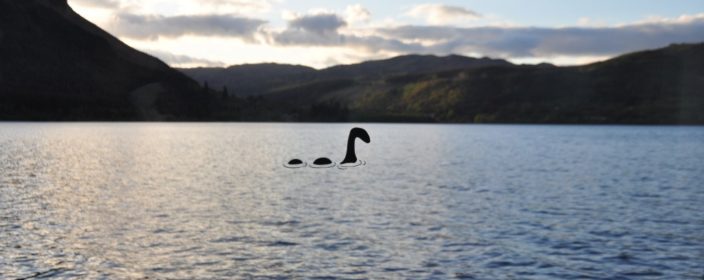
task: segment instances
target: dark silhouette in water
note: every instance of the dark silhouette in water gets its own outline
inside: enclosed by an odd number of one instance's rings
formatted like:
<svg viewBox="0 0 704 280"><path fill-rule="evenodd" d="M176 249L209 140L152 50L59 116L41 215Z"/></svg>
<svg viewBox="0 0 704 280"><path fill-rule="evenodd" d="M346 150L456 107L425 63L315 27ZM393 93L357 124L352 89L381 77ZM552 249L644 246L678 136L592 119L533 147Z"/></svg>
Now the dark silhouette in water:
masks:
<svg viewBox="0 0 704 280"><path fill-rule="evenodd" d="M344 160L340 164L356 163L357 159L355 149L355 140L358 138L366 143L370 143L370 137L366 130L359 128L353 128L350 132L348 139L347 146L346 154ZM313 165L318 166L326 166L334 163L328 158L322 157L317 159L313 163ZM293 159L288 162L288 166L292 167L297 166L304 164L302 160L298 159Z"/></svg>
<svg viewBox="0 0 704 280"><path fill-rule="evenodd" d="M358 138L366 143L370 143L370 137L366 131L361 128L353 128L350 132L348 139L346 156L340 164L352 163L356 163L357 159L355 149L355 140Z"/></svg>
<svg viewBox="0 0 704 280"><path fill-rule="evenodd" d="M316 165L328 165L332 164L332 161L330 159L326 158L322 157L324 158L319 158L315 160L313 164Z"/></svg>

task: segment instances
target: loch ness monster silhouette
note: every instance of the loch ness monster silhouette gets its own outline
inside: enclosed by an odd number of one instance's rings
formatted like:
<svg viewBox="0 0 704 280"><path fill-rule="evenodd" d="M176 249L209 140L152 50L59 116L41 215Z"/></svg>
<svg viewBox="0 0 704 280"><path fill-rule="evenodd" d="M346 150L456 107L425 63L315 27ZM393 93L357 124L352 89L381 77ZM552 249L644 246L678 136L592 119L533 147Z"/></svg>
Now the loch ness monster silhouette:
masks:
<svg viewBox="0 0 704 280"><path fill-rule="evenodd" d="M355 145L355 140L359 138L361 140L366 143L371 143L370 137L366 130L359 128L353 128L350 132L348 137L346 154L344 159L340 163L340 165L357 163L358 161L356 154ZM313 163L313 167L330 167L335 166L331 159L324 157L316 159ZM305 167L306 163L299 159L293 159L288 162L287 167L294 168L298 168Z"/></svg>

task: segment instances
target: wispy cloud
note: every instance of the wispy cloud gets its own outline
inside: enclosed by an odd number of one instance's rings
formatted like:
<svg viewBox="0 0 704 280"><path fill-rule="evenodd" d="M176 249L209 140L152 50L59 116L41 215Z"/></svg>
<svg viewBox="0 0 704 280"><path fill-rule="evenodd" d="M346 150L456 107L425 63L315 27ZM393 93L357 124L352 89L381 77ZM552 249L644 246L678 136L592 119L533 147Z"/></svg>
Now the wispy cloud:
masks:
<svg viewBox="0 0 704 280"><path fill-rule="evenodd" d="M187 35L204 36L234 37L246 39L251 39L258 29L267 22L263 20L230 15L209 15L175 16L171 17L156 15L138 15L122 13L117 15L115 19L108 28L117 35L137 39L155 40L161 37L174 38Z"/></svg>
<svg viewBox="0 0 704 280"><path fill-rule="evenodd" d="M614 27L588 27L554 28L514 27L505 28L497 27L462 28L422 26L406 26L395 28L378 29L378 33L384 36L405 41L415 41L422 40L434 42L426 47L430 52L441 53L478 53L509 58L516 57L590 56L613 55L643 49L661 47L674 42L699 42L704 40L704 17L685 22L665 23L649 23L625 25Z"/></svg>
<svg viewBox="0 0 704 280"><path fill-rule="evenodd" d="M71 0L71 3L73 3L87 7L94 8L116 8L120 7L120 1L118 0Z"/></svg>
<svg viewBox="0 0 704 280"><path fill-rule="evenodd" d="M274 31L267 34L267 36L273 44L288 45L319 46L341 45L345 43L340 41L342 37L338 30L347 25L346 21L339 15L330 13L321 13L315 14L299 16L294 17L288 21L288 27L284 30L280 32Z"/></svg>
<svg viewBox="0 0 704 280"><path fill-rule="evenodd" d="M408 11L407 15L414 17L425 19L427 23L437 25L448 24L463 20L474 20L482 17L480 14L470 9L458 6L453 6L438 4L421 4L415 6Z"/></svg>
<svg viewBox="0 0 704 280"><path fill-rule="evenodd" d="M319 14L315 15L308 15L299 17L289 21L289 29L291 29L319 34L327 34L336 32L340 28L347 25L346 21L339 16L335 14Z"/></svg>
<svg viewBox="0 0 704 280"><path fill-rule="evenodd" d="M232 14L245 15L262 14L271 11L275 3L281 0L68 0L71 5L86 8L110 9L117 13L153 14L170 15L197 14L203 15L212 14Z"/></svg>
<svg viewBox="0 0 704 280"><path fill-rule="evenodd" d="M270 10L273 4L272 1L262 0L200 0L195 1L202 4L204 3L209 5L213 5L221 7L226 6L232 6L242 8L248 8L256 10L265 11Z"/></svg>
<svg viewBox="0 0 704 280"><path fill-rule="evenodd" d="M184 55L174 54L166 51L156 50L144 50L144 52L156 57L160 59L170 65L175 66L190 66L195 65L213 67L220 67L225 66L224 63L216 61Z"/></svg>
<svg viewBox="0 0 704 280"><path fill-rule="evenodd" d="M372 15L370 11L366 8L359 4L353 4L355 5L351 5L347 6L345 12L346 20L351 23L358 22L366 22L370 20Z"/></svg>

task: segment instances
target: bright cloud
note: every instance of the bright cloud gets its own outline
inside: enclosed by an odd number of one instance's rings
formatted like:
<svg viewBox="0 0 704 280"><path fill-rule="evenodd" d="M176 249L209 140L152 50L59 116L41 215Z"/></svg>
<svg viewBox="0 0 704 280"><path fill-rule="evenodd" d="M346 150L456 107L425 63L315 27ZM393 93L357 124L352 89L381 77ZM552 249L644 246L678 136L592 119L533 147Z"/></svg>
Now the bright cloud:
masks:
<svg viewBox="0 0 704 280"><path fill-rule="evenodd" d="M414 17L425 19L429 24L438 25L451 24L459 21L474 20L481 18L480 14L467 8L456 6L451 6L439 4L423 4L415 6L407 12L407 15Z"/></svg>
<svg viewBox="0 0 704 280"><path fill-rule="evenodd" d="M704 13L697 13L699 14L687 15L682 15L678 17L672 18L663 17L659 16L651 16L641 21L636 22L639 24L687 24L695 22L704 20Z"/></svg>
<svg viewBox="0 0 704 280"><path fill-rule="evenodd" d="M161 50L155 50L147 49L143 51L160 59L168 64L173 65L178 65L184 67L206 66L209 67L221 67L226 66L223 62L210 60L201 58L193 57L185 55L181 55L168 52Z"/></svg>
<svg viewBox="0 0 704 280"><path fill-rule="evenodd" d="M95 8L117 8L120 6L120 2L116 0L72 0L71 2L84 7Z"/></svg>
<svg viewBox="0 0 704 280"><path fill-rule="evenodd" d="M362 22L366 22L370 20L371 18L371 12L360 4L353 4L355 5L350 5L346 7L345 14L347 22L351 23Z"/></svg>
<svg viewBox="0 0 704 280"><path fill-rule="evenodd" d="M82 8L93 8L114 9L116 13L128 13L149 14L172 15L199 14L224 14L222 13L243 15L260 14L265 13L270 11L277 0L69 0L70 4Z"/></svg>

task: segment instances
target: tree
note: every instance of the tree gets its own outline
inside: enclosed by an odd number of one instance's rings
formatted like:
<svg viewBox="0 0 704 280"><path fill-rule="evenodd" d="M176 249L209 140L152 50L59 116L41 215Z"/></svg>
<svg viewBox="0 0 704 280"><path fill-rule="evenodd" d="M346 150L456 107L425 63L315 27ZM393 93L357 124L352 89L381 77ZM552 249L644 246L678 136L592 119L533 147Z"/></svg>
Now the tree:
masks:
<svg viewBox="0 0 704 280"><path fill-rule="evenodd" d="M227 86L223 86L222 94L222 98L224 99L228 99L229 95Z"/></svg>

